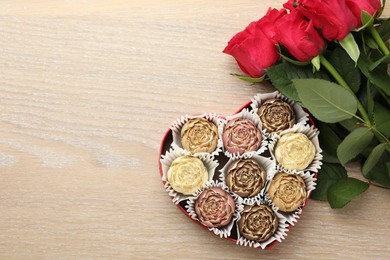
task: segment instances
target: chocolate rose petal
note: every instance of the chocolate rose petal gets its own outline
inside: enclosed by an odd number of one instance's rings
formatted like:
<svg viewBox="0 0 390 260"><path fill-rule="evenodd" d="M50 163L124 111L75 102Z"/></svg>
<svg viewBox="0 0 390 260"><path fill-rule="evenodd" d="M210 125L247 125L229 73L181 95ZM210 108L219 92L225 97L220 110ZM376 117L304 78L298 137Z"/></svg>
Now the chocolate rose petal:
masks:
<svg viewBox="0 0 390 260"><path fill-rule="evenodd" d="M193 153L197 153L202 152L211 153L216 149L218 141L218 129L216 125L208 120L204 118L193 118L186 122L183 126L181 130L181 141L183 148Z"/></svg>

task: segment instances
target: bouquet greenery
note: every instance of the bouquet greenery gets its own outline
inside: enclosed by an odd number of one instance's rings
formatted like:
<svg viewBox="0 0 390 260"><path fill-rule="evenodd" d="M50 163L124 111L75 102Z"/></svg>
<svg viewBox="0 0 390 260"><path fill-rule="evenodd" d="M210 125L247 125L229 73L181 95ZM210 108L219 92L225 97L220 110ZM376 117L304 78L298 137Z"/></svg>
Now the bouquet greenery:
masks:
<svg viewBox="0 0 390 260"><path fill-rule="evenodd" d="M320 143L324 154L323 165L318 174L317 189L312 193L311 199L327 200L332 208L341 208L352 199L366 190L370 184L390 189L390 80L389 71L390 53L387 43L390 38L390 19L380 18L386 1L374 0L290 0L280 10L270 9L260 20L250 23L246 29L236 34L229 42L224 52L233 56L245 75L232 74L245 81L255 83L267 80L277 89L287 97L298 102L316 118L316 125L320 131ZM349 162L356 159L360 161L362 174L367 181L362 181L348 176L344 166Z"/></svg>

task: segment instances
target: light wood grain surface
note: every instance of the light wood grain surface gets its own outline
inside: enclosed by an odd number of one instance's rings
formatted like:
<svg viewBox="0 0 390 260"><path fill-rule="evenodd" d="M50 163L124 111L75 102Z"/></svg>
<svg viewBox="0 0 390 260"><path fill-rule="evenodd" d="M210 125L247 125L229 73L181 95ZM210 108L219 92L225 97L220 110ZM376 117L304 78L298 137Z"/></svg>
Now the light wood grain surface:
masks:
<svg viewBox="0 0 390 260"><path fill-rule="evenodd" d="M239 70L231 57L221 53L231 36L264 14L269 6L280 7L284 1L239 0L155 1L89 1L19 1L2 0L0 4L0 259L208 259L328 259L333 258L388 259L390 252L389 241L390 191L374 187L342 209L333 210L324 202L309 201L299 223L289 231L286 240L269 251L237 246L202 229L190 220L173 204L163 188L158 169L158 162L160 141L171 122L183 114L210 112L226 115L231 114L258 92L270 90L267 86L252 86L228 75ZM357 175L356 167L351 166L350 174ZM389 17L390 11L388 7L383 14Z"/></svg>

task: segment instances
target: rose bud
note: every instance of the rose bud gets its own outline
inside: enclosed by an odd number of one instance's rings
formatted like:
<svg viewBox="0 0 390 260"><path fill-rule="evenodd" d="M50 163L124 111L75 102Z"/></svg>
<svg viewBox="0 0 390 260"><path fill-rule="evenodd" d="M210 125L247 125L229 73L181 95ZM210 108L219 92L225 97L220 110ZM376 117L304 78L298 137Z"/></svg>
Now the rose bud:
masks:
<svg viewBox="0 0 390 260"><path fill-rule="evenodd" d="M167 173L167 177L168 181L173 189L177 192L181 193L185 195L190 195L201 188L207 182L208 178L208 172L202 161L198 158L189 155L185 155L177 158L173 161Z"/></svg>
<svg viewBox="0 0 390 260"><path fill-rule="evenodd" d="M241 235L250 240L259 242L263 242L269 239L276 231L278 227L279 222L278 218L274 212L269 206L265 205L254 205L252 206L246 205L243 210L240 218L238 222L239 231Z"/></svg>
<svg viewBox="0 0 390 260"><path fill-rule="evenodd" d="M279 43L287 48L288 52L298 60L304 62L309 61L318 55L323 50L325 46L325 42L317 31L314 27L311 21L306 21L303 15L297 11L293 11L289 14L284 16L277 20L275 26L279 31Z"/></svg>
<svg viewBox="0 0 390 260"><path fill-rule="evenodd" d="M277 142L275 149L275 157L277 162L284 167L289 170L303 170L308 167L313 160L315 156L316 152L314 144L311 141L305 134L299 133L286 133L280 137L280 138Z"/></svg>
<svg viewBox="0 0 390 260"><path fill-rule="evenodd" d="M251 159L238 159L229 165L226 176L226 184L230 190L240 196L245 198L254 196L258 194L264 186L266 179L266 172L255 160Z"/></svg>
<svg viewBox="0 0 390 260"><path fill-rule="evenodd" d="M292 11L295 9L302 14L313 23L316 28L320 30L323 37L329 41L338 40L343 40L344 38L349 32L358 27L358 24L351 10L349 9L344 0L297 0L298 6L294 9L293 4L294 0L290 0L282 6Z"/></svg>
<svg viewBox="0 0 390 260"><path fill-rule="evenodd" d="M181 140L183 148L193 153L197 153L202 152L211 153L216 149L218 140L218 131L217 126L213 123L204 118L195 118L191 119L184 124L181 130Z"/></svg>
<svg viewBox="0 0 390 260"><path fill-rule="evenodd" d="M268 189L268 193L275 206L279 208L280 211L287 212L293 212L299 207L303 205L306 199L307 192L304 180L298 175L294 174L289 174L282 172L280 172L273 178Z"/></svg>
<svg viewBox="0 0 390 260"><path fill-rule="evenodd" d="M349 8L352 12L355 17L359 27L360 26L362 25L361 15L363 10L370 14L372 16L379 13L381 9L381 1L379 0L345 0L346 3Z"/></svg>
<svg viewBox="0 0 390 260"><path fill-rule="evenodd" d="M280 99L269 99L262 104L258 110L257 114L258 114L262 123L263 129L270 133L278 133L284 130L292 127L296 122L294 110L292 108L289 104Z"/></svg>
<svg viewBox="0 0 390 260"><path fill-rule="evenodd" d="M253 122L247 119L242 119L238 118L229 121L226 125L222 137L223 143L226 150L233 154L239 153L240 155L246 152L255 151L261 146L262 136L260 130L255 126Z"/></svg>
<svg viewBox="0 0 390 260"><path fill-rule="evenodd" d="M260 77L265 74L265 69L275 64L279 57L277 49L273 41L272 41L261 31L256 22L253 22L248 25L246 29L236 34L228 43L223 52L232 56L235 58L239 66L243 72L255 78Z"/></svg>
<svg viewBox="0 0 390 260"><path fill-rule="evenodd" d="M198 197L195 203L195 211L197 215L200 222L206 226L211 228L214 227L221 227L229 224L231 220L236 207L235 202L232 196L220 188L216 187L212 187L214 188L205 189Z"/></svg>

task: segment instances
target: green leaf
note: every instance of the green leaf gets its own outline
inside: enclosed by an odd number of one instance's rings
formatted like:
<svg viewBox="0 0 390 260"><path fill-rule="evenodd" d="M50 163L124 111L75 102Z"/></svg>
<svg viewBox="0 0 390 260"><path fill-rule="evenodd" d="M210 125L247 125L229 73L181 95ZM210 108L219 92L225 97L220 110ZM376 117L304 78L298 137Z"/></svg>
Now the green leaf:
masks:
<svg viewBox="0 0 390 260"><path fill-rule="evenodd" d="M385 42L390 39L390 19L388 18L387 18L377 27L376 28L378 32L381 37Z"/></svg>
<svg viewBox="0 0 390 260"><path fill-rule="evenodd" d="M302 62L297 60L295 60L286 56L279 52L279 55L285 60L295 65L300 66L305 66L311 63L309 62L311 61L306 62Z"/></svg>
<svg viewBox="0 0 390 260"><path fill-rule="evenodd" d="M390 137L390 110L383 106L378 102L375 105L374 112L374 116L375 128L383 134L388 137Z"/></svg>
<svg viewBox="0 0 390 260"><path fill-rule="evenodd" d="M321 121L328 123L335 123L350 118L355 115L357 108L357 103L355 98L352 93L341 86L332 82L320 79L292 79L293 83L298 93L299 98L303 104L310 112L315 117Z"/></svg>
<svg viewBox="0 0 390 260"><path fill-rule="evenodd" d="M358 91L361 84L361 80L360 73L359 69L356 67L354 62L349 56L342 48L338 47L333 51L332 52L329 58L329 62L334 66L336 70L342 77L352 89L355 94Z"/></svg>
<svg viewBox="0 0 390 260"><path fill-rule="evenodd" d="M387 105L390 107L390 96L387 96L385 93L384 94L382 90L378 90L377 88L377 92L383 97L384 101L386 101Z"/></svg>
<svg viewBox="0 0 390 260"><path fill-rule="evenodd" d="M312 59L311 62L316 71L319 71L320 69L321 64L320 61L320 56L318 55Z"/></svg>
<svg viewBox="0 0 390 260"><path fill-rule="evenodd" d="M378 45L371 35L367 33L363 33L363 39L365 44L370 48L375 50L379 50L379 46ZM365 47L363 46L362 46L363 48Z"/></svg>
<svg viewBox="0 0 390 260"><path fill-rule="evenodd" d="M368 116L369 116L370 122L372 122L373 116L373 111L375 102L374 97L378 94L377 89L373 86L371 82L367 81L366 80L365 84L362 84L360 90L357 94L357 96L361 103L364 107L367 112Z"/></svg>
<svg viewBox="0 0 390 260"><path fill-rule="evenodd" d="M386 165L386 169L388 177L390 178L390 162L387 162Z"/></svg>
<svg viewBox="0 0 390 260"><path fill-rule="evenodd" d="M362 53L358 61L358 66L361 71L368 79L372 83L378 88L383 91L386 95L390 96L390 77L387 73L387 71L379 66L375 69L371 71L368 69L372 64L372 63L367 56L363 53Z"/></svg>
<svg viewBox="0 0 390 260"><path fill-rule="evenodd" d="M316 125L319 131L319 139L321 144L321 148L328 154L330 155L337 156L337 148L341 142L341 140L337 134L328 126L330 125L321 122L317 122Z"/></svg>
<svg viewBox="0 0 390 260"><path fill-rule="evenodd" d="M300 101L298 95L294 86L291 80L294 79L319 78L330 80L326 73L321 71L313 73L311 66L297 66L287 62L285 63L279 64L266 69L268 77L269 77L274 87L280 91L283 94L289 98L296 101Z"/></svg>
<svg viewBox="0 0 390 260"><path fill-rule="evenodd" d="M358 46L352 34L353 33L348 33L343 40L339 41L340 44L348 54L352 60L356 63L358 60L360 55L360 51Z"/></svg>
<svg viewBox="0 0 390 260"><path fill-rule="evenodd" d="M310 198L316 200L321 200L325 201L327 200L327 196L328 188L339 180L345 178L347 178L347 173L346 171L340 164L324 163L318 173L317 178L317 183L316 188L312 193Z"/></svg>
<svg viewBox="0 0 390 260"><path fill-rule="evenodd" d="M348 177L349 178L344 178L339 180L335 183L330 186L327 193L327 197L330 205L333 208L342 208L354 198L364 192L369 187L368 183L361 181L357 179Z"/></svg>
<svg viewBox="0 0 390 260"><path fill-rule="evenodd" d="M355 129L359 127L358 124L360 121L354 117L353 118L347 119L339 122L339 124L349 131L350 132L351 132Z"/></svg>
<svg viewBox="0 0 390 260"><path fill-rule="evenodd" d="M374 95L373 91L375 91L375 89L373 88L371 88L371 84L368 80L367 85L367 92L366 90L367 98L367 110L369 117L370 121L371 120L373 119L374 107L375 102L374 99Z"/></svg>
<svg viewBox="0 0 390 260"><path fill-rule="evenodd" d="M249 76L238 74L231 73L231 75L236 77L240 79L241 80L248 82L255 83L259 83L263 81L264 81L266 75L264 75L261 77L257 78L253 78Z"/></svg>
<svg viewBox="0 0 390 260"><path fill-rule="evenodd" d="M361 19L363 26L368 26L373 24L374 16L372 16L367 12L364 10L362 10L361 15Z"/></svg>
<svg viewBox="0 0 390 260"><path fill-rule="evenodd" d="M384 56L375 62L371 63L370 67L368 69L371 71L375 69L376 67L382 63L389 63L390 61L390 54L388 54Z"/></svg>
<svg viewBox="0 0 390 260"><path fill-rule="evenodd" d="M366 11L362 10L361 16L362 26L354 30L354 31L358 31L357 32L366 28L373 25L374 20L374 16L372 16L368 13Z"/></svg>
<svg viewBox="0 0 390 260"><path fill-rule="evenodd" d="M341 143L338 147L337 152L338 157L340 161L343 165L350 161L350 160L354 158L368 146L371 142L374 136L370 128L363 127L359 127L349 134Z"/></svg>
<svg viewBox="0 0 390 260"><path fill-rule="evenodd" d="M366 158L370 155L372 151L375 147L378 144L377 139L374 138L372 142L361 152L360 151L360 155L361 155Z"/></svg>
<svg viewBox="0 0 390 260"><path fill-rule="evenodd" d="M378 183L387 187L390 187L390 165L389 160L390 162L390 156L388 151L386 150L382 155L379 160L378 162L370 172L369 175L371 179L372 180Z"/></svg>
<svg viewBox="0 0 390 260"><path fill-rule="evenodd" d="M269 77L274 87L282 93L282 94L291 99L299 102L300 101L296 91L290 79L292 77L299 77L297 72L293 70L293 65L288 63L281 63L283 64L276 65L266 69L267 74ZM291 73L288 72L291 70Z"/></svg>
<svg viewBox="0 0 390 260"><path fill-rule="evenodd" d="M386 148L386 144L382 143L382 144L377 145L372 151L365 162L363 168L362 167L362 172L364 177L370 179L369 173L372 169L377 164L379 160Z"/></svg>
<svg viewBox="0 0 390 260"><path fill-rule="evenodd" d="M328 154L324 149L322 152L323 157L322 161L328 163L335 163L340 164L340 162L337 156Z"/></svg>

